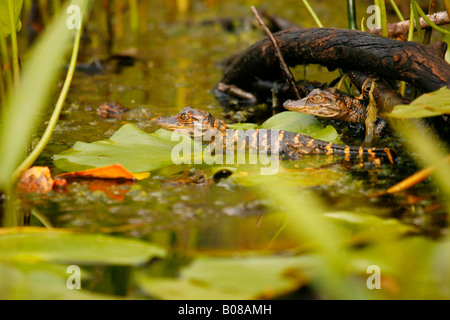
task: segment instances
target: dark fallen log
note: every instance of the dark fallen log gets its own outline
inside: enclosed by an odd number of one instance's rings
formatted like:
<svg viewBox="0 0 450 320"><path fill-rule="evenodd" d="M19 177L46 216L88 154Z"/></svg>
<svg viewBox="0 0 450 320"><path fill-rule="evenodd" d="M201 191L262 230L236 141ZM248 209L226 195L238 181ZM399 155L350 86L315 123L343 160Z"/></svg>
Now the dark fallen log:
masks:
<svg viewBox="0 0 450 320"><path fill-rule="evenodd" d="M411 102L409 100L403 97L390 86L385 80L381 79L376 79L376 85L373 91L373 96L378 108L381 113L386 113L391 112L393 108L397 105L404 104L408 104ZM369 75L362 72L353 70L348 72L349 77L352 82L356 87L360 88L364 85L365 89L370 88L372 83Z"/></svg>
<svg viewBox="0 0 450 320"><path fill-rule="evenodd" d="M293 66L301 64L320 64L331 69L341 68L345 71L356 70L371 74L376 74L380 77L393 80L403 80L415 86L424 92L434 91L444 86L450 86L450 65L443 59L447 47L445 43L439 42L432 45L423 45L416 42L403 42L359 31L333 28L308 28L282 31L274 34L280 46L281 51L288 66ZM252 92L252 88L257 79L270 80L280 79L282 74L274 47L267 37L250 47L235 58L225 71L221 83L232 84L244 90Z"/></svg>

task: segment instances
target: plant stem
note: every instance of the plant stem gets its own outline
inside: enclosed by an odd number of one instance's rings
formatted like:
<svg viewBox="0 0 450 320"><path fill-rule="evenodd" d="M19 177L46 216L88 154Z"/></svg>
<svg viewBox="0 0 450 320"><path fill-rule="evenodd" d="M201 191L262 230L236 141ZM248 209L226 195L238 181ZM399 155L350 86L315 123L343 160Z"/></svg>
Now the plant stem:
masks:
<svg viewBox="0 0 450 320"><path fill-rule="evenodd" d="M445 34L450 34L450 31L441 28L432 22L428 17L423 11L417 3L415 1L415 7L417 11L418 15L420 15L430 26L436 30Z"/></svg>
<svg viewBox="0 0 450 320"><path fill-rule="evenodd" d="M39 0L39 3L38 3L40 11L44 25L48 25L50 19L48 11L48 1L46 0Z"/></svg>
<svg viewBox="0 0 450 320"><path fill-rule="evenodd" d="M356 10L355 0L347 0L347 17L348 21L349 29L353 30L357 30L358 29L357 25L357 21Z"/></svg>
<svg viewBox="0 0 450 320"><path fill-rule="evenodd" d="M136 0L129 0L130 12L130 27L132 31L135 35L137 35L139 31L139 10L138 1Z"/></svg>
<svg viewBox="0 0 450 320"><path fill-rule="evenodd" d="M381 26L381 35L384 37L388 37L388 31L387 16L386 12L385 1L383 0L375 0L375 5L379 7L380 9L380 15L379 19Z"/></svg>
<svg viewBox="0 0 450 320"><path fill-rule="evenodd" d="M37 220L42 223L42 225L48 229L52 229L53 227L51 223L48 218L37 210L35 209L31 209L30 212L30 214L34 216Z"/></svg>
<svg viewBox="0 0 450 320"><path fill-rule="evenodd" d="M12 181L15 181L20 175L24 171L31 166L41 153L46 146L50 139L58 120L64 103L71 85L71 84L75 70L80 44L81 33L82 28L79 28L76 33L73 50L68 72L61 92L47 127L43 135L38 144L31 153L19 166L12 175Z"/></svg>
<svg viewBox="0 0 450 320"><path fill-rule="evenodd" d="M394 0L390 0L390 4L391 4L396 14L400 21L405 21L405 20L400 10Z"/></svg>
<svg viewBox="0 0 450 320"><path fill-rule="evenodd" d="M450 17L450 0L443 0L444 5L447 12Z"/></svg>
<svg viewBox="0 0 450 320"><path fill-rule="evenodd" d="M412 14L413 12L414 19L417 29L417 39L419 43L422 43L422 29L420 23L420 18L417 9L417 4L415 0L411 0ZM412 19L411 21L413 21Z"/></svg>
<svg viewBox="0 0 450 320"><path fill-rule="evenodd" d="M424 34L424 38L423 43L425 44L429 44L431 40L431 37L433 29L431 28L429 28L425 30ZM431 0L429 5L428 14L431 14L435 12L436 4L436 0ZM420 12L419 13L420 15Z"/></svg>
<svg viewBox="0 0 450 320"><path fill-rule="evenodd" d="M60 0L53 0L52 3L53 14L55 15L59 13L61 8L59 7L61 7Z"/></svg>
<svg viewBox="0 0 450 320"><path fill-rule="evenodd" d="M6 93L5 80L4 80L2 68L0 68L0 106L4 106L5 105L6 97ZM0 63L2 63L1 59L0 58Z"/></svg>
<svg viewBox="0 0 450 320"><path fill-rule="evenodd" d="M115 27L115 34L118 40L123 38L124 31L123 33L123 15L122 13L123 9L123 5L122 0L115 0L115 20L116 18Z"/></svg>
<svg viewBox="0 0 450 320"><path fill-rule="evenodd" d="M0 43L1 59L2 65L0 69L4 72L1 76L4 76L5 81L6 85L6 91L12 89L13 85L13 78L10 59L7 45L6 40L5 38L1 37L0 38Z"/></svg>
<svg viewBox="0 0 450 320"><path fill-rule="evenodd" d="M302 0L304 4L315 21L318 26L318 27L323 28L323 25L318 17L311 6L310 5L307 0Z"/></svg>
<svg viewBox="0 0 450 320"><path fill-rule="evenodd" d="M20 77L20 70L19 61L18 46L16 28L15 14L14 1L12 0L8 0L9 18L11 37L12 55L13 55L12 59L13 63L12 62L13 68L14 84L16 87L19 85Z"/></svg>

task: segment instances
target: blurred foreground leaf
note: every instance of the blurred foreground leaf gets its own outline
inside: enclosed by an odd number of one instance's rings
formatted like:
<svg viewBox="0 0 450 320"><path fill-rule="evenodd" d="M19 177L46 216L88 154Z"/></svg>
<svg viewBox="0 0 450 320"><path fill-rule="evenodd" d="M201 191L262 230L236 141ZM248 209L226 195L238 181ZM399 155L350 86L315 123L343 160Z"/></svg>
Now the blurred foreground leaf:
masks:
<svg viewBox="0 0 450 320"><path fill-rule="evenodd" d="M410 104L408 105L399 105L394 108L391 113L385 115L394 118L401 118L405 119L430 117L437 116L445 114L450 114L450 90L446 86L434 92L425 94L424 94L419 97Z"/></svg>
<svg viewBox="0 0 450 320"><path fill-rule="evenodd" d="M305 278L293 271L306 263L309 259L296 257L253 257L240 259L228 258L198 258L192 264L181 270L180 279L158 278L153 278L140 274L138 278L138 285L151 296L165 299L266 299L273 298L297 289L305 283Z"/></svg>
<svg viewBox="0 0 450 320"><path fill-rule="evenodd" d="M0 2L0 37L4 37L8 36L11 32L11 25L10 20L8 3L10 0L4 0ZM15 26L17 33L21 28L20 15L22 10L23 0L12 0L12 2L14 5L14 20L16 24Z"/></svg>
<svg viewBox="0 0 450 320"><path fill-rule="evenodd" d="M40 232L33 229L34 233L15 232L0 234L0 261L7 261L30 262L42 261L62 263L72 263L98 265L136 265L144 263L155 257L163 257L165 254L165 250L153 244L137 240L94 234L77 234L65 232L53 231L44 230Z"/></svg>
<svg viewBox="0 0 450 320"><path fill-rule="evenodd" d="M91 292L84 290L69 290L67 287L67 279L71 275L67 273L67 266L45 263L33 263L29 264L19 263L0 263L0 276L2 280L0 283L0 299L9 300L90 300L117 299L117 297ZM81 278L83 280L88 272L82 269Z"/></svg>

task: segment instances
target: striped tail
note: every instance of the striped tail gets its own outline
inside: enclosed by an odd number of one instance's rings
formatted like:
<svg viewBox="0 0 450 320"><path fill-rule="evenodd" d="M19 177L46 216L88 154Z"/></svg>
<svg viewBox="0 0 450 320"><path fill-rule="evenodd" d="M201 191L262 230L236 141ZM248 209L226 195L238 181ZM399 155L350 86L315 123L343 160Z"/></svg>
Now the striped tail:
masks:
<svg viewBox="0 0 450 320"><path fill-rule="evenodd" d="M388 160L390 164L395 164L396 154L395 150L388 148L368 148L348 146L339 145L318 140L315 140L316 143L315 148L317 154L323 154L331 156L333 155L338 156L344 156L345 161L349 161L355 159L362 159L366 158L378 164L383 160Z"/></svg>

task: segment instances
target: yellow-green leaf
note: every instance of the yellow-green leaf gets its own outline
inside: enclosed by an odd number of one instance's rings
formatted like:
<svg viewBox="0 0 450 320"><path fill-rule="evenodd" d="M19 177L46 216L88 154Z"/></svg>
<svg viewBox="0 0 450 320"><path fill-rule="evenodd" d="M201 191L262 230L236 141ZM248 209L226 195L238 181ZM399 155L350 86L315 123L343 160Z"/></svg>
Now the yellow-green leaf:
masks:
<svg viewBox="0 0 450 320"><path fill-rule="evenodd" d="M437 116L445 114L450 114L450 90L446 86L434 92L425 94L424 94L418 98L408 105L399 105L394 108L391 113L384 114L387 116L394 118L401 118L405 119L430 117Z"/></svg>

